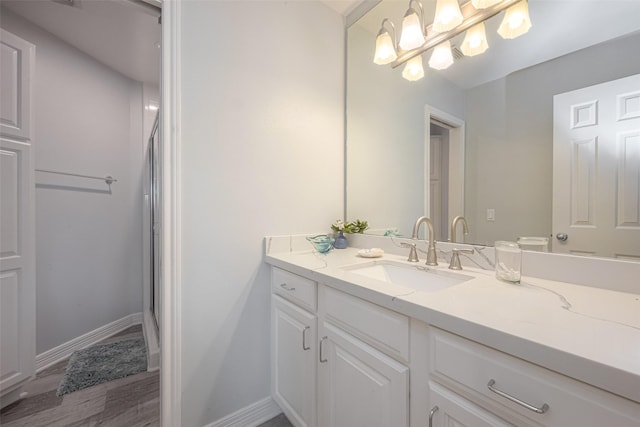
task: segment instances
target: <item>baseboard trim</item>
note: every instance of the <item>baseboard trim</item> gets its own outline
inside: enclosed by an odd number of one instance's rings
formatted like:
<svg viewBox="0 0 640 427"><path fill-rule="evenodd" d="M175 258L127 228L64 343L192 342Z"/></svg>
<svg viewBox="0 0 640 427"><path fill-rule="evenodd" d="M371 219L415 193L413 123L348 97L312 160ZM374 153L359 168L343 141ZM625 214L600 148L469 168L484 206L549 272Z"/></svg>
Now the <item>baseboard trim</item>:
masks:
<svg viewBox="0 0 640 427"><path fill-rule="evenodd" d="M207 425L206 427L254 427L278 415L283 411L280 408L270 396L241 409L219 420Z"/></svg>
<svg viewBox="0 0 640 427"><path fill-rule="evenodd" d="M142 323L143 316L141 312L131 314L73 339L36 356L36 373L70 356L73 352L90 346L131 326Z"/></svg>
<svg viewBox="0 0 640 427"><path fill-rule="evenodd" d="M147 350L147 369L150 372L160 370L160 350L155 322L153 318L153 315L150 310L145 310L142 324Z"/></svg>

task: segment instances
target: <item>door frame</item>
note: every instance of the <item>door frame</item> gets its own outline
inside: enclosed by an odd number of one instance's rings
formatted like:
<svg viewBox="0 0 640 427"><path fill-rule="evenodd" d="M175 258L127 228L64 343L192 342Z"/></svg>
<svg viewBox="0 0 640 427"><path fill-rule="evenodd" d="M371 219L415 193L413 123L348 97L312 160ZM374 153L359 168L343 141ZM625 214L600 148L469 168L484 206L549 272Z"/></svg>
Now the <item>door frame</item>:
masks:
<svg viewBox="0 0 640 427"><path fill-rule="evenodd" d="M160 275L160 302L163 308L160 318L161 352L160 395L160 425L166 427L181 426L181 393L182 389L181 366L181 201L180 193L181 181L181 132L180 128L181 118L181 37L180 33L181 11L181 1L163 1L162 14L162 48L161 97L162 103L159 130L162 141L162 152L161 179L163 183L163 197L161 209L163 221L161 229L161 255L163 262Z"/></svg>
<svg viewBox="0 0 640 427"><path fill-rule="evenodd" d="M431 123L434 122L438 125L449 129L448 206L448 213L450 217L454 217L458 215L464 215L464 188L465 174L464 170L465 160L465 122L461 119L427 104L425 105L424 138L424 186L425 190L424 205L424 209L425 215L430 216L430 155Z"/></svg>

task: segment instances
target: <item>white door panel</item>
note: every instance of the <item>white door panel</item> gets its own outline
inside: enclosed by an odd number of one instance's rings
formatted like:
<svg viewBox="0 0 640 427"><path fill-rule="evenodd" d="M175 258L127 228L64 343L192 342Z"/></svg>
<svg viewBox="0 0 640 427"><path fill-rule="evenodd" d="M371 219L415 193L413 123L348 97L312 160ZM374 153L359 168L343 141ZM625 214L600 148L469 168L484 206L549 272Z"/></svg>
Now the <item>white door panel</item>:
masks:
<svg viewBox="0 0 640 427"><path fill-rule="evenodd" d="M640 74L554 96L553 236L564 233L568 236L567 241L553 240L553 252L610 257L640 261Z"/></svg>
<svg viewBox="0 0 640 427"><path fill-rule="evenodd" d="M6 136L22 140L29 140L31 136L30 112L31 104L31 86L33 57L35 53L35 46L2 29L0 35L0 85L2 92L0 99L0 135Z"/></svg>
<svg viewBox="0 0 640 427"><path fill-rule="evenodd" d="M31 102L31 76L35 49L33 45L5 31L0 29L0 90L2 94L0 104L0 189L0 406L5 406L20 397L21 387L35 372L35 230L34 207L34 175L32 138L30 114Z"/></svg>

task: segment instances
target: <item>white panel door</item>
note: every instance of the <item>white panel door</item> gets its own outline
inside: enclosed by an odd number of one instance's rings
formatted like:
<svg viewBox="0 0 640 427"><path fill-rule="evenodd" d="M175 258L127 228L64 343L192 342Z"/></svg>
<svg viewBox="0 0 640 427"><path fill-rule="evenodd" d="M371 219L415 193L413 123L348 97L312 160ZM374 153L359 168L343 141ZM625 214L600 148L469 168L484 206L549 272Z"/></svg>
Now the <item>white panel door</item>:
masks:
<svg viewBox="0 0 640 427"><path fill-rule="evenodd" d="M316 365L317 343L317 322L315 316L278 296L272 295L272 396L295 427L314 427L316 423Z"/></svg>
<svg viewBox="0 0 640 427"><path fill-rule="evenodd" d="M322 329L319 353L319 406L318 425L324 427L408 427L409 377L408 368L338 328L325 322Z"/></svg>
<svg viewBox="0 0 640 427"><path fill-rule="evenodd" d="M553 251L580 255L601 256L640 261L640 74L554 96L553 232Z"/></svg>
<svg viewBox="0 0 640 427"><path fill-rule="evenodd" d="M29 140L31 129L31 93L32 68L35 52L35 46L0 28L0 85L2 92L0 99L0 135L22 140Z"/></svg>
<svg viewBox="0 0 640 427"><path fill-rule="evenodd" d="M0 227L0 406L5 406L20 397L21 387L35 372L35 243L33 139L31 117L32 78L35 50L33 45L5 31L0 29Z"/></svg>

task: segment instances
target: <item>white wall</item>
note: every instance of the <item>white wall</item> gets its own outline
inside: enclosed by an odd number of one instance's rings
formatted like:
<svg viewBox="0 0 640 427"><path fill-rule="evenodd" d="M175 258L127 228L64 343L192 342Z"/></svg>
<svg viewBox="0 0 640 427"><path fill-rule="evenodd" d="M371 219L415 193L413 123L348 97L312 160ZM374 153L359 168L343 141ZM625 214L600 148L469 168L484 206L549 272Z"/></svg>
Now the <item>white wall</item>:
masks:
<svg viewBox="0 0 640 427"><path fill-rule="evenodd" d="M465 241L490 244L497 240L514 240L519 236L547 236L551 234L552 199L553 95L640 73L640 55L636 54L640 40L639 33L582 50L511 74L502 79L467 90L466 126L467 124L465 214L469 223L470 234ZM496 222L486 222L486 208L495 208Z"/></svg>
<svg viewBox="0 0 640 427"><path fill-rule="evenodd" d="M1 16L2 27L36 45L35 88L35 145L36 168L100 176L110 174L118 180L109 191L105 182L36 173L37 353L43 352L129 314L141 311L141 275L142 233L141 229L142 117L142 86L102 65L93 59L3 8Z"/></svg>
<svg viewBox="0 0 640 427"><path fill-rule="evenodd" d="M370 227L374 229L397 227L403 235L411 235L412 228L417 218L425 214L424 144L425 138L425 104L463 119L465 98L462 90L444 78L440 72L427 67L425 58L425 76L421 81L409 82L402 77L402 67L381 66L373 63L373 57L375 36L356 23L349 28L348 43L349 47L347 85L348 90L347 119L347 215L349 220L359 218L368 220Z"/></svg>
<svg viewBox="0 0 640 427"><path fill-rule="evenodd" d="M270 395L269 315L270 299L269 269L263 262L263 236L328 230L329 225L343 213L343 80L344 54L342 17L318 2L261 2L192 1L182 3L181 36L182 95L181 99L182 165L182 409L183 427L201 427Z"/></svg>

